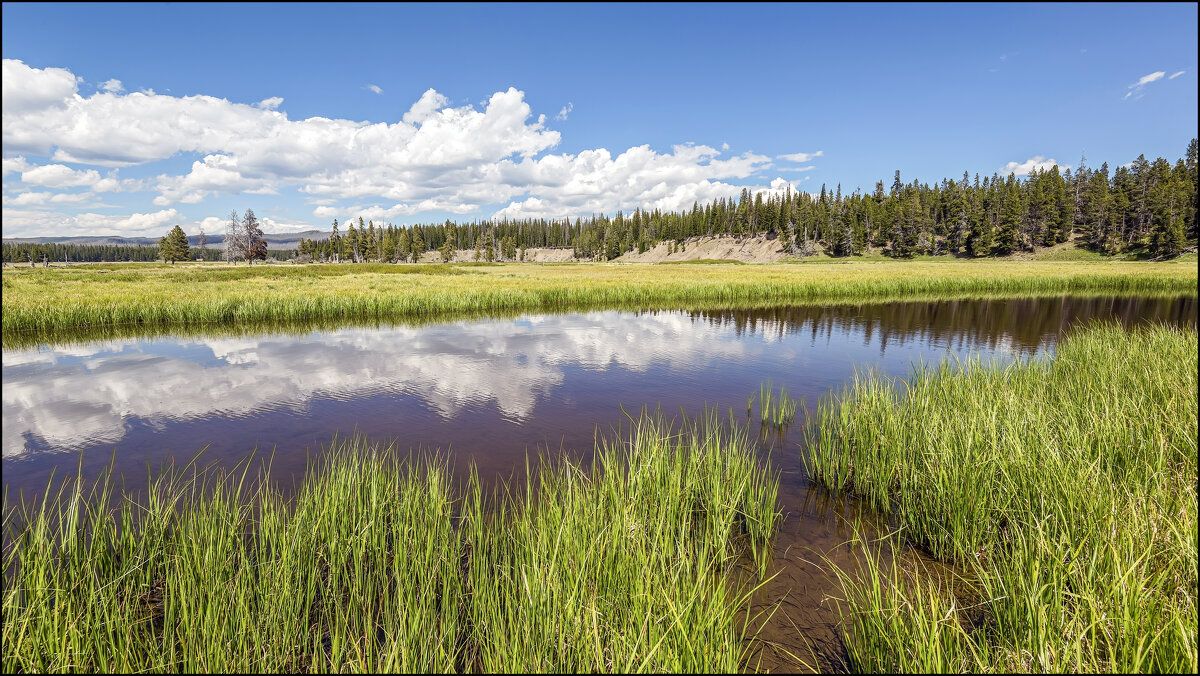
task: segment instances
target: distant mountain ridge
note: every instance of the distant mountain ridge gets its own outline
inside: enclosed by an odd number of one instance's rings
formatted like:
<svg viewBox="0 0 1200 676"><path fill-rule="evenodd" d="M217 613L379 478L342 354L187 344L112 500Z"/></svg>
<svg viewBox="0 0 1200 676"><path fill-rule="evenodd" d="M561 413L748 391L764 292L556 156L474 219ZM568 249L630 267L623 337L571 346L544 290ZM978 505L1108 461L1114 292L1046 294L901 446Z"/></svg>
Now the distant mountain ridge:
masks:
<svg viewBox="0 0 1200 676"><path fill-rule="evenodd" d="M102 246L158 246L159 238L151 237L136 237L104 236L93 236L3 238L3 243L26 243L47 244L51 243ZM296 233L263 234L269 249L297 249L300 239L329 239L330 233L317 230L310 230ZM223 234L206 234L206 246L214 248L223 248ZM190 246L197 246L199 241L198 234L187 237Z"/></svg>

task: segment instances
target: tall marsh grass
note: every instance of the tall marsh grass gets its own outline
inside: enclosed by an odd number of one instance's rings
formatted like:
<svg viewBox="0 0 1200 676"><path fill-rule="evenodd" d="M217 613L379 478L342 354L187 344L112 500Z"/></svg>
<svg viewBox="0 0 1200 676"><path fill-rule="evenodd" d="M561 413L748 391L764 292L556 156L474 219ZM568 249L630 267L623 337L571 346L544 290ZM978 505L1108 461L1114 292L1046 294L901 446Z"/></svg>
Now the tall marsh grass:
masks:
<svg viewBox="0 0 1200 676"><path fill-rule="evenodd" d="M777 394L773 385L770 380L760 383L758 395L760 424L764 427L772 426L780 431L794 422L799 405L803 402L790 397L785 386L781 385ZM752 406L753 394L747 400L747 412L750 413Z"/></svg>
<svg viewBox="0 0 1200 676"><path fill-rule="evenodd" d="M488 672L654 672L735 671L744 657L743 629L734 622L738 611L747 604L752 587L730 581L741 557L753 559L760 574L765 571L768 543L776 527L778 480L757 465L744 431L717 425L713 418L674 430L661 419L638 419L626 443L601 445L593 469L585 470L573 463L542 463L521 497L505 496L497 513L482 514L479 499L470 500L464 539L469 544L472 640L481 670Z"/></svg>
<svg viewBox="0 0 1200 676"><path fill-rule="evenodd" d="M77 481L25 513L7 512L8 544L4 562L11 576L4 589L3 665L6 672L112 671L181 671L219 673L336 670L449 671L456 666L461 581L446 466L436 460L417 465L354 440L338 443L333 460L316 463L311 479L290 505L246 464L237 472L202 471L193 466L164 472L152 481L143 499L127 498L111 509L115 479L106 474L89 491Z"/></svg>
<svg viewBox="0 0 1200 676"><path fill-rule="evenodd" d="M37 333L99 325L145 325L388 318L459 313L601 309L711 309L847 301L883 301L907 298L970 298L1059 294L1196 294L1196 266L1171 263L1111 263L949 262L865 262L798 265L558 265L514 264L481 266L459 265L330 265L231 267L158 266L107 268L80 266L64 269L4 269L3 333Z"/></svg>
<svg viewBox="0 0 1200 676"><path fill-rule="evenodd" d="M6 494L3 613L3 666L6 673L77 671L195 671L231 673L297 671L730 671L738 668L746 650L736 618L762 571L776 524L777 479L758 463L743 433L701 420L677 427L644 415L626 441L602 443L590 470L568 460L540 463L523 492L498 492L490 503L475 475L457 498L445 462L435 457L414 459L356 438L337 441L311 468L295 499L288 500L249 462L231 471L203 470L191 465L158 474L141 497L115 494L116 478L105 475L90 487L71 480L33 505L10 506Z"/></svg>
<svg viewBox="0 0 1200 676"><path fill-rule="evenodd" d="M811 476L831 487L853 491L891 515L907 541L965 569L985 618L969 622L962 610L967 601L919 577L903 588L877 582L843 581L854 612L846 639L850 653L861 670L1103 672L1197 672L1197 332L1155 325L1127 330L1104 323L1067 337L1051 358L1000 366L971 362L918 368L905 382L862 376L838 398L822 402L806 462Z"/></svg>

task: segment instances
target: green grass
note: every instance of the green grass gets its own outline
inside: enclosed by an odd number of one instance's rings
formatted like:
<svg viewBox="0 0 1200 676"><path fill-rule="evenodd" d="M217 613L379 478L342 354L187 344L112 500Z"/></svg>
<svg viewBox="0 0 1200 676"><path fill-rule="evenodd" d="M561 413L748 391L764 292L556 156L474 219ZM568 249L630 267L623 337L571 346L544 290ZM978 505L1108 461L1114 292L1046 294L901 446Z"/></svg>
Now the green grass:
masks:
<svg viewBox="0 0 1200 676"><path fill-rule="evenodd" d="M355 439L336 441L322 460L314 461L298 494L289 501L264 478L268 469L250 461L228 472L183 466L161 472L141 496L115 494L115 478L104 476L90 489L73 480L33 505L10 507L6 493L3 613L3 667L7 673L75 671L189 671L217 673L301 671L441 672L462 671L733 671L747 654L738 617L762 572L778 516L774 508L779 481L757 461L743 432L709 419L672 425L643 415L623 442L601 443L590 470L568 460L540 463L523 491L499 493L488 503L475 476L457 498L444 460L413 457Z"/></svg>
<svg viewBox="0 0 1200 676"><path fill-rule="evenodd" d="M765 427L772 426L780 430L793 423L800 402L790 396L782 384L776 394L773 385L769 379L760 385L758 395L760 424ZM747 414L752 410L753 394L747 399Z"/></svg>
<svg viewBox="0 0 1200 676"><path fill-rule="evenodd" d="M300 337L319 331L332 331L355 328L370 329L386 329L398 327L418 328L432 324L463 321L514 319L521 315L518 311L477 311L461 313L389 317L359 317L280 320L270 319L231 323L124 324L104 324L65 328L34 332L13 332L5 335L2 342L5 349L28 349L47 343L57 346L126 339L142 339L160 337L187 338L212 338L221 337L236 338L290 335Z"/></svg>
<svg viewBox="0 0 1200 676"><path fill-rule="evenodd" d="M22 524L5 556L6 568L16 572L4 589L4 671L179 671L221 673L346 669L445 671L454 669L460 626L455 604L461 595L457 540L452 530L447 469L436 461L419 466L401 462L393 451L378 452L359 441L339 443L332 461L321 464L291 505L254 478L248 463L231 473L197 470L195 465L165 472L152 482L145 498L121 500L116 511L108 508L114 483L107 475L90 492L75 482L26 514L6 513L6 527Z"/></svg>
<svg viewBox="0 0 1200 676"><path fill-rule="evenodd" d="M858 555L861 567L852 574L823 558L846 594L840 607L849 662L860 672L891 673L966 673L998 671L997 667L973 652L969 633L975 629L979 605L959 604L963 580L943 571L934 571L923 565L918 557L906 556L909 552L902 538L895 534L873 541L855 524L851 524L853 534L848 544ZM967 595L974 604L978 599Z"/></svg>
<svg viewBox="0 0 1200 676"><path fill-rule="evenodd" d="M732 672L741 665L746 648L735 616L747 603L750 590L727 579L742 551L765 571L768 543L776 527L778 480L757 465L743 430L716 425L713 419L675 431L660 421L641 418L625 444L600 447L598 468L587 472L572 463L540 463L538 474L524 485L539 487L518 499L506 497L501 510L491 516L472 511L464 528L470 548L471 623L479 668L487 672Z"/></svg>
<svg viewBox="0 0 1200 676"><path fill-rule="evenodd" d="M822 403L806 462L811 476L830 487L853 491L891 515L906 541L960 567L971 582L972 592L959 599L939 582L917 577L905 583L843 580L852 609L846 641L855 666L866 671L1197 672L1197 331L1155 326L1127 331L1113 325L1096 325L1065 339L1053 358L1000 366L969 362L920 368L904 383L863 375L838 398ZM983 620L969 620L962 609L977 602ZM874 557L883 580L899 578Z"/></svg>
<svg viewBox="0 0 1200 676"><path fill-rule="evenodd" d="M33 340L81 327L132 325L145 326L384 319L490 312L537 312L595 309L707 309L748 308L790 304L1082 294L1195 294L1197 278L1196 266L1185 263L1051 263L1003 261L855 262L796 265L540 265L536 264L470 265L373 265L169 266L150 264L109 269L77 266L66 269L4 269L3 274L3 336L27 333Z"/></svg>

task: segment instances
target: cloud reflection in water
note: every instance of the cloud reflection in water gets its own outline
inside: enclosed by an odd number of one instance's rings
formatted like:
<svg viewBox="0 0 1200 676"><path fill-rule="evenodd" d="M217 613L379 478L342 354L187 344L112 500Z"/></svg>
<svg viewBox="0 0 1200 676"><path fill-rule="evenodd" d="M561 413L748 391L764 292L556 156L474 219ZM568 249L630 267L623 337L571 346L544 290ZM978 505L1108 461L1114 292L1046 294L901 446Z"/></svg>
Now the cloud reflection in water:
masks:
<svg viewBox="0 0 1200 676"><path fill-rule="evenodd" d="M413 328L351 329L293 337L124 340L52 350L4 351L3 426L4 457L24 455L29 435L56 451L121 441L127 419L138 418L152 425L210 416L239 417L284 406L300 411L315 398L349 399L384 393L404 393L418 396L445 418L453 418L463 407L492 404L506 417L520 421L531 414L538 400L562 383L566 366L602 371L614 366L642 372L654 364L693 364L742 355L750 346L730 327L697 322L680 313L633 314L604 312L580 315L527 317L520 320L465 322ZM207 357L198 360L196 347Z"/></svg>

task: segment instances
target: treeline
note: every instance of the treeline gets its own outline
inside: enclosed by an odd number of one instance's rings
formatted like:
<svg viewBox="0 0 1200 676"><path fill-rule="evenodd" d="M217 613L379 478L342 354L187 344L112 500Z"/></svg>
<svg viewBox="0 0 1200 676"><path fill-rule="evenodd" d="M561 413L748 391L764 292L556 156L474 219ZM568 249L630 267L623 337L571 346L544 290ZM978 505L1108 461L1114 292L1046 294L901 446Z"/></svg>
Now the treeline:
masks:
<svg viewBox="0 0 1200 676"><path fill-rule="evenodd" d="M301 241L297 251L304 260L339 261L408 261L434 249L447 261L459 250L473 250L469 257L475 260L522 260L527 247L572 247L577 259L608 260L632 251L643 252L665 241L673 249L690 237L720 235L765 235L779 237L791 253L807 256L821 251L834 256L852 256L875 250L900 259L917 255L999 256L1058 244L1074 238L1083 246L1107 254L1142 252L1154 256L1176 256L1197 234L1197 139L1188 144L1186 156L1172 164L1162 157L1151 162L1142 157L1112 172L1106 163L1094 170L1082 160L1077 170L1053 168L1035 170L1026 178L962 174L961 180L943 179L939 184L904 183L898 170L889 189L879 180L871 193L844 194L839 184L832 191L823 185L819 193L752 194L745 188L738 199L723 199L682 212L638 211L589 218L506 220L397 226L350 220L344 232L335 219L330 239Z"/></svg>
<svg viewBox="0 0 1200 676"><path fill-rule="evenodd" d="M52 243L16 243L4 242L0 247L3 262L13 264L79 262L153 262L161 259L159 246L141 245L91 245ZM188 260L221 261L224 255L223 249L189 247ZM266 251L266 256L281 261L290 260L296 256L296 249Z"/></svg>

